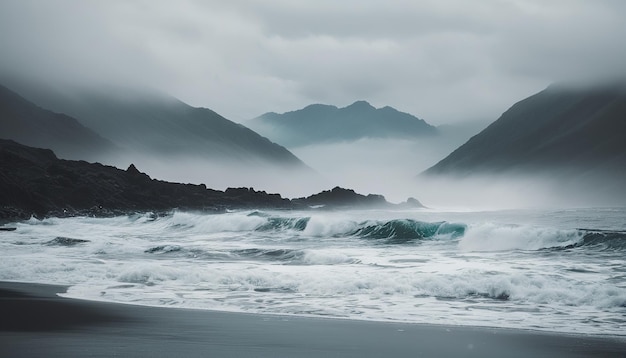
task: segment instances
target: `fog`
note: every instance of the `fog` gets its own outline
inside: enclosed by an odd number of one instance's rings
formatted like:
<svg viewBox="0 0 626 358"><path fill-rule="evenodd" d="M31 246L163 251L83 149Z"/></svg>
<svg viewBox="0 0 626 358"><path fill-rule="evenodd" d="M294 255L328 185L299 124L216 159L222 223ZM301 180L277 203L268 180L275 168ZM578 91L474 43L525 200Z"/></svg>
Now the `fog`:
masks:
<svg viewBox="0 0 626 358"><path fill-rule="evenodd" d="M424 177L419 174L438 162L490 124L492 119L463 121L438 127L439 135L414 140L390 138L364 138L359 140L292 147L288 149L311 168L300 170L289 170L277 164L245 158L243 152L221 159L212 154L210 149L194 152L188 142L184 152L172 153L155 148L143 152L127 147L132 141L127 140L116 155L86 158L84 153L74 153L68 158L96 160L125 170L131 164L155 179L185 183L204 184L213 189L223 190L229 187L251 187L271 193L278 193L287 198L303 197L339 186L352 189L363 194L380 194L396 204L412 196L428 207L435 209L466 210L485 210L545 207L567 207L601 205L619 205L625 202L623 195L614 195L622 189L613 183L606 184L603 178L589 178L567 182L567 174L531 174L526 172L458 178L446 177ZM168 139L168 130L157 130L158 124L150 125L151 115L135 111L137 121L130 132L119 133L104 137L118 144L123 137L136 138L134 146L139 148L145 126L149 126ZM99 94L104 98L113 95L123 96L124 107L135 108L131 103L145 104L143 96L130 95L126 92L115 91L111 94ZM156 104L172 102L173 98L146 92L146 97ZM44 103L47 96L41 95L36 103ZM91 113L94 108L87 108L85 113ZM127 108L124 113L132 121Z"/></svg>
<svg viewBox="0 0 626 358"><path fill-rule="evenodd" d="M591 80L622 77L626 70L626 48L622 44L626 35L625 2L610 0L587 1L491 0L469 2L460 0L365 2L352 0L304 2L268 1L261 3L244 0L230 1L113 1L87 2L75 0L44 1L6 0L0 2L0 81L5 74L56 84L77 84L97 89L127 87L146 88L171 95L195 107L206 107L239 124L266 112L284 112L316 103L349 103L364 99L376 107L391 106L409 112L434 125L492 121L513 104L559 80ZM363 139L359 141L289 148L314 171L293 173L262 164L227 163L201 158L171 158L150 153L130 153L104 161L125 169L131 162L154 178L204 184L220 190L229 186L250 186L290 197L307 195L338 185L366 193L380 193L396 203L412 195L431 207L450 206L509 207L557 203L576 206L581 193L559 191L558 179L529 177L524 173L505 178L425 179L417 175L443 158L478 130L481 125L440 127L443 137L436 140ZM594 187L585 183L578 187L586 190Z"/></svg>
<svg viewBox="0 0 626 358"><path fill-rule="evenodd" d="M118 155L101 158L102 162L125 170L130 164L134 164L138 170L147 174L153 179L182 183L205 184L209 189L224 190L230 187L243 187L252 188L270 193L277 193L286 198L293 198L307 196L333 187L333 183L314 170L309 168L297 169L287 168L271 163L255 161L229 161L197 156L166 156L137 152L126 151Z"/></svg>
<svg viewBox="0 0 626 358"><path fill-rule="evenodd" d="M432 203L432 207L465 210L478 210L548 208L552 209L561 208L607 207L622 206L626 203L626 194L623 189L622 179L607 177L603 175L592 176L572 177L570 172L555 170L550 172L530 172L482 174L459 178L448 176L425 177L421 176L417 179L419 185L422 189L424 203Z"/></svg>
<svg viewBox="0 0 626 358"><path fill-rule="evenodd" d="M370 139L366 138L356 141L314 145L292 148L291 151L309 165L318 171L331 182L343 187L352 188L359 192L382 194L389 200L395 202L404 201L410 196L419 197L415 191L414 184L416 174L434 164L451 150L452 144L432 139L417 141L394 139Z"/></svg>
<svg viewBox="0 0 626 358"><path fill-rule="evenodd" d="M450 175L431 176L419 175L422 171L433 165L456 148L453 141L447 142L432 140L415 141L382 139L363 139L359 141L294 148L293 152L321 173L330 183L354 189L358 192L382 194L391 202L399 203L412 196L428 207L439 210L487 210L541 208L555 208L624 205L626 199L619 183L601 175L588 177L572 177L570 172L551 171L547 172L526 172L490 173L461 177Z"/></svg>
<svg viewBox="0 0 626 358"><path fill-rule="evenodd" d="M71 81L94 85L106 83L148 86L169 93L192 105L210 108L237 123L270 111L283 112L315 103L349 103L363 99L378 107L389 105L428 119L434 125L476 118L495 118L514 102L556 81L584 76L597 77L625 73L626 65L624 2L611 0L584 1L496 0L465 1L461 0L364 2L355 0L310 2L273 0L261 2L247 1L186 0L181 2L153 1L5 0L0 2L0 71L56 81Z"/></svg>
<svg viewBox="0 0 626 358"><path fill-rule="evenodd" d="M418 175L422 170L427 168L437 160L443 148L429 148L429 144L402 140L364 139L355 142L297 148L294 152L314 169L296 170L283 168L265 163L233 163L197 157L156 156L143 153L129 152L113 157L101 158L103 163L126 169L131 163L154 179L185 183L206 184L209 189L224 190L230 187L250 187L270 193L277 193L286 198L304 197L338 186L353 189L360 194L382 194L392 203L400 203L413 196L430 209L458 211L546 208L568 208L602 206L620 206L626 204L626 194L622 189L622 183L605 177L593 177L573 178L566 173L532 173L482 174L464 177Z"/></svg>

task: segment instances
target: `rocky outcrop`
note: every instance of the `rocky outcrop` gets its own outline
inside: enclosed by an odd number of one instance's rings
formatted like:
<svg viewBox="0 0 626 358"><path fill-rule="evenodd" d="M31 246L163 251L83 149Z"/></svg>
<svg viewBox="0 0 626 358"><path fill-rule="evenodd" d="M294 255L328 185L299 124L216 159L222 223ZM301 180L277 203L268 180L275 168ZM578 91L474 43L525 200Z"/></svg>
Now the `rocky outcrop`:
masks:
<svg viewBox="0 0 626 358"><path fill-rule="evenodd" d="M294 203L304 205L311 207L325 207L329 208L340 207L379 207L392 205L385 200L384 196L372 194L367 195L358 194L353 190L336 187L331 190L325 191L303 198L293 199Z"/></svg>
<svg viewBox="0 0 626 358"><path fill-rule="evenodd" d="M219 212L229 209L264 208L281 209L306 209L313 206L336 207L367 207L391 205L380 195L362 195L347 189L337 188L304 198L289 200L278 194L270 194L250 188L230 188L224 191L208 189L204 184L197 185L167 182L154 179L139 170L132 164L125 170L96 163L58 159L51 150L28 147L9 140L0 140L0 221L52 216L58 217L79 215L100 216L109 216L148 211L166 211L174 209Z"/></svg>

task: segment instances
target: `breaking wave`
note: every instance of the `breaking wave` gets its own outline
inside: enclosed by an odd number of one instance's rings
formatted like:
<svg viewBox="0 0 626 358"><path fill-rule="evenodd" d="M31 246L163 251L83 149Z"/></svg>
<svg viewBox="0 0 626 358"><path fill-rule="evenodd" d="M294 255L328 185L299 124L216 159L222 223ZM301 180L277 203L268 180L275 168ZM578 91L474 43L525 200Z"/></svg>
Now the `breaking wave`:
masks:
<svg viewBox="0 0 626 358"><path fill-rule="evenodd" d="M459 246L463 251L483 251L540 250L553 249L557 250L579 248L583 248L611 250L626 250L626 232L582 229L559 229L517 225L480 224L469 226L466 235L460 239Z"/></svg>
<svg viewBox="0 0 626 358"><path fill-rule="evenodd" d="M311 217L295 218L288 218L272 217L268 217L267 222L254 229L257 231L264 231L285 230L289 230L304 231L310 218Z"/></svg>
<svg viewBox="0 0 626 358"><path fill-rule="evenodd" d="M612 231L579 229L584 235L581 241L580 241L572 247L587 247L608 250L626 250L626 232L622 231Z"/></svg>
<svg viewBox="0 0 626 358"><path fill-rule="evenodd" d="M413 244L425 240L448 239L457 243L462 251L492 251L566 249L585 247L608 250L626 250L626 232L588 229L561 229L523 225L509 225L497 223L485 223L469 224L444 221L429 222L410 219L372 220L359 221L323 216L308 216L296 217L272 215L261 211L255 211L250 213L234 213L214 215L201 215L181 212L156 219L149 217L144 222L162 226L171 230L186 230L199 233L240 232L283 233L292 232L296 235L303 235L313 237L353 238L371 240L376 243L393 244Z"/></svg>
<svg viewBox="0 0 626 358"><path fill-rule="evenodd" d="M255 211L248 214L236 213L216 215L198 215L186 213L176 213L171 217L162 219L170 222L166 226L171 229L190 230L207 233L212 233L224 231L233 232L249 231L262 232L279 232L292 231L315 237L329 236L334 237L354 237L366 239L383 240L391 244L401 244L423 239L434 238L440 236L455 238L463 237L467 226L461 223L437 222L426 222L409 219L397 219L385 221L373 220L360 221L348 220L337 221L327 217L315 217L305 216L301 217L275 216L263 212Z"/></svg>
<svg viewBox="0 0 626 358"><path fill-rule="evenodd" d="M453 238L457 238L463 236L466 229L466 225L445 222L431 223L412 220L391 220L391 221L361 224L359 228L350 234L361 238L386 240L386 243L399 244L407 243L415 240L433 238L439 236L447 236Z"/></svg>

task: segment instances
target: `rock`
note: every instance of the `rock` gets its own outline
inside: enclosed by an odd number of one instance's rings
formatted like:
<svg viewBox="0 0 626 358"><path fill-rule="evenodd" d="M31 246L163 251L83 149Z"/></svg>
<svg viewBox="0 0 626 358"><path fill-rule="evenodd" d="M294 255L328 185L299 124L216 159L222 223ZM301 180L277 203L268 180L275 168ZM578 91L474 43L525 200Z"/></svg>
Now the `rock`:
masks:
<svg viewBox="0 0 626 358"><path fill-rule="evenodd" d="M416 199L412 197L409 197L406 201L400 204L399 205L399 206L407 208L425 208L425 207L421 202Z"/></svg>
<svg viewBox="0 0 626 358"><path fill-rule="evenodd" d="M362 207L385 206L392 205L385 200L384 196L370 194L366 196L358 193L351 189L345 189L340 187L336 187L331 190L312 195L305 198L294 199L294 201L310 207L318 206L322 206L326 208L339 207Z"/></svg>
<svg viewBox="0 0 626 358"><path fill-rule="evenodd" d="M125 170L100 164L57 159L51 151L27 147L12 141L0 139L0 221L5 222L28 219L32 216L39 218L77 216L107 217L138 212L161 212L175 209L220 212L230 209L270 208L275 209L308 209L314 206L322 206L329 208L389 207L393 205L387 202L382 195L359 195L354 190L337 187L308 197L289 200L278 194L270 194L250 188L229 188L224 191L207 189L205 185L182 184L156 180L141 172L132 164Z"/></svg>

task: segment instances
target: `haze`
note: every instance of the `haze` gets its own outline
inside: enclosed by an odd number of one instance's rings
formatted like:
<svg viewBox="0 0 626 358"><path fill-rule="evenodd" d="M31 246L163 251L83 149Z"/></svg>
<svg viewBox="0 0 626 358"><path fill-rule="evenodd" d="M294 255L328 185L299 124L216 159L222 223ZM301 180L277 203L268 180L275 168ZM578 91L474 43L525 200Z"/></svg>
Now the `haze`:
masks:
<svg viewBox="0 0 626 358"><path fill-rule="evenodd" d="M240 124L263 113L292 111L316 102L344 106L358 100L366 100L376 107L390 106L422 118L432 125L491 122L514 103L558 81L609 79L626 74L626 21L626 2L613 0L560 0L402 1L227 1L151 1L5 0L0 3L0 79L22 77L51 83L98 87L113 86L149 88L172 95L194 106L209 108ZM327 183L388 195L393 200L414 196L422 200L425 191L413 182L414 175L432 165L473 134L467 133L438 143L370 140L319 147L304 147L292 150L323 177L304 189L300 185L290 189L268 177L258 189L277 191L289 196L308 194ZM208 183L217 187L253 184L245 175L227 168L199 171L202 165L194 162L177 171L148 157L137 167L161 179ZM130 161L125 159L114 163L121 166ZM220 172L219 185L214 173Z"/></svg>
<svg viewBox="0 0 626 358"><path fill-rule="evenodd" d="M284 112L315 103L345 105L364 98L377 107L387 105L414 114L436 125L470 119L496 118L514 102L554 82L581 76L595 77L626 73L626 49L621 42L626 36L626 2L611 0L585 1L494 0L468 1L280 1L151 1L5 0L0 3L0 44L3 50L0 66L3 72L28 74L57 81L114 82L150 86L167 92L194 106L208 107L234 121L243 121L269 111Z"/></svg>

